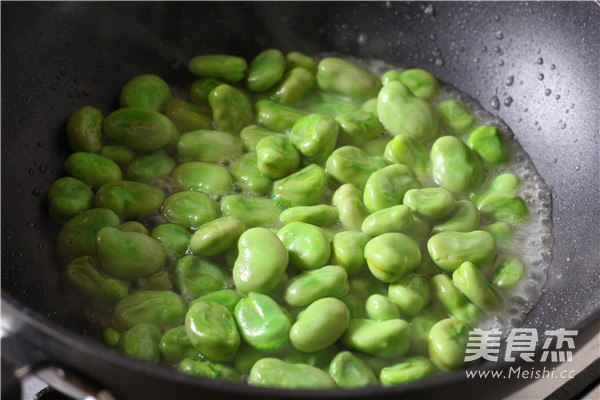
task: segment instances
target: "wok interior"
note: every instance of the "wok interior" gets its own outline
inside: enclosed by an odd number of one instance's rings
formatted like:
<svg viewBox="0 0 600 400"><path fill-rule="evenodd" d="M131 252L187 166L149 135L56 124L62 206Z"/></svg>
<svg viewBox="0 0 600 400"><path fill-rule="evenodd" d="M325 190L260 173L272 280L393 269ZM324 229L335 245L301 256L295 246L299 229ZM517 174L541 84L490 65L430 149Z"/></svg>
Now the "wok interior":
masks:
<svg viewBox="0 0 600 400"><path fill-rule="evenodd" d="M545 328L574 327L591 316L598 316L600 292L597 264L600 252L597 241L600 223L598 132L599 87L597 66L600 44L600 32L596 28L600 13L594 3L401 3L397 2L275 3L82 3L2 3L2 258L2 291L21 306L31 309L59 325L99 341L99 314L62 282L62 267L56 262L55 243L59 227L48 218L45 195L52 181L65 174L63 164L70 151L66 140L65 123L71 112L85 105L93 105L107 114L118 106L119 88L132 77L144 73L155 73L175 87L187 87L194 79L187 70L187 62L194 54L223 53L243 56L248 60L265 48L278 48L285 52L296 50L309 54L335 52L360 58L382 60L393 65L424 68L478 100L487 109L507 122L553 192L554 245L546 294L527 318L524 325Z"/></svg>

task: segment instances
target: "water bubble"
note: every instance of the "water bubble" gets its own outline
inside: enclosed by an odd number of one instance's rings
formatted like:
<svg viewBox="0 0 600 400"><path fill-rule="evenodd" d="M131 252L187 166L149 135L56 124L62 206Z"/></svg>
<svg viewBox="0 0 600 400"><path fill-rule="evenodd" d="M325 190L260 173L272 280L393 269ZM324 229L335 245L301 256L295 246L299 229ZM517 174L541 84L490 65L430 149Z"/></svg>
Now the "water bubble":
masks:
<svg viewBox="0 0 600 400"><path fill-rule="evenodd" d="M514 75L513 77L512 75L508 77L505 82L506 86L512 86L514 82Z"/></svg>
<svg viewBox="0 0 600 400"><path fill-rule="evenodd" d="M36 223L32 221L29 222L25 225L29 228L34 228L36 227Z"/></svg>
<svg viewBox="0 0 600 400"><path fill-rule="evenodd" d="M503 50L498 46L497 45L494 49L495 52L499 54L503 54Z"/></svg>
<svg viewBox="0 0 600 400"><path fill-rule="evenodd" d="M502 40L503 38L503 32L501 31L497 31L495 37L496 35L496 39L498 40Z"/></svg>
<svg viewBox="0 0 600 400"><path fill-rule="evenodd" d="M497 16L494 16L494 20L497 22L498 22L502 19L501 18L499 15L495 15Z"/></svg>
<svg viewBox="0 0 600 400"><path fill-rule="evenodd" d="M41 192L40 191L40 190L36 188L37 189L33 189L31 193L35 196L39 196Z"/></svg>
<svg viewBox="0 0 600 400"><path fill-rule="evenodd" d="M433 33L432 32L429 36L429 39L433 41L436 40L436 35Z"/></svg>
<svg viewBox="0 0 600 400"><path fill-rule="evenodd" d="M490 104L493 109L498 110L500 106L500 104L499 100L497 96L493 96L491 99L491 103Z"/></svg>
<svg viewBox="0 0 600 400"><path fill-rule="evenodd" d="M500 60L498 63L499 66L503 66L504 64L504 60Z"/></svg>
<svg viewBox="0 0 600 400"><path fill-rule="evenodd" d="M435 12L435 11L432 4L429 4L424 10L425 15L430 16L434 16Z"/></svg>
<svg viewBox="0 0 600 400"><path fill-rule="evenodd" d="M551 89L546 89L544 92L544 93L546 96L550 96L551 92L552 93Z"/></svg>
<svg viewBox="0 0 600 400"><path fill-rule="evenodd" d="M541 81L544 80L544 75L540 73L539 75L538 73L537 79Z"/></svg>
<svg viewBox="0 0 600 400"><path fill-rule="evenodd" d="M434 48L432 51L432 55L435 57L440 57L441 55L441 50L438 48Z"/></svg>
<svg viewBox="0 0 600 400"><path fill-rule="evenodd" d="M578 164L575 168L575 171L579 171L580 170L580 166Z"/></svg>
<svg viewBox="0 0 600 400"><path fill-rule="evenodd" d="M560 127L562 127L560 128L564 130L566 127L567 126L566 123L563 123L563 125L562 123Z"/></svg>
<svg viewBox="0 0 600 400"><path fill-rule="evenodd" d="M445 63L445 61L441 58L436 58L434 63L435 63L436 66L440 66L440 67L444 65Z"/></svg>
<svg viewBox="0 0 600 400"><path fill-rule="evenodd" d="M479 58L474 58L473 61L475 63L479 63Z"/></svg>
<svg viewBox="0 0 600 400"><path fill-rule="evenodd" d="M37 249L42 249L44 248L44 244L40 242L41 243L38 243L37 247L39 248Z"/></svg>
<svg viewBox="0 0 600 400"><path fill-rule="evenodd" d="M559 158L555 158L551 161L553 161L553 163L557 163L558 159Z"/></svg>
<svg viewBox="0 0 600 400"><path fill-rule="evenodd" d="M510 107L510 106L514 100L513 99L513 98L509 96L510 97L505 98L503 103L504 103L505 106Z"/></svg>
<svg viewBox="0 0 600 400"><path fill-rule="evenodd" d="M28 172L29 174L30 175L34 175L35 171L33 168L29 168Z"/></svg>
<svg viewBox="0 0 600 400"><path fill-rule="evenodd" d="M482 53L483 51L484 53L488 51L487 45L486 47L485 45L482 49Z"/></svg>
<svg viewBox="0 0 600 400"><path fill-rule="evenodd" d="M44 147L44 143L40 141L39 142L38 140L37 145L39 148L43 148Z"/></svg>
<svg viewBox="0 0 600 400"><path fill-rule="evenodd" d="M41 173L45 173L47 168L45 167L47 166L41 165L38 168L38 169Z"/></svg>
<svg viewBox="0 0 600 400"><path fill-rule="evenodd" d="M555 64L551 64L550 67L551 70L554 70L556 68Z"/></svg>
<svg viewBox="0 0 600 400"><path fill-rule="evenodd" d="M360 33L358 36L358 44L362 46L367 44L368 40L368 37L366 33Z"/></svg>
<svg viewBox="0 0 600 400"><path fill-rule="evenodd" d="M575 105L573 102L570 106L571 110L572 109L576 106Z"/></svg>
<svg viewBox="0 0 600 400"><path fill-rule="evenodd" d="M537 59L537 64L539 65L543 65L543 58L541 57Z"/></svg>
<svg viewBox="0 0 600 400"><path fill-rule="evenodd" d="M559 95L561 94L556 94L555 97L556 100L559 100L561 96Z"/></svg>

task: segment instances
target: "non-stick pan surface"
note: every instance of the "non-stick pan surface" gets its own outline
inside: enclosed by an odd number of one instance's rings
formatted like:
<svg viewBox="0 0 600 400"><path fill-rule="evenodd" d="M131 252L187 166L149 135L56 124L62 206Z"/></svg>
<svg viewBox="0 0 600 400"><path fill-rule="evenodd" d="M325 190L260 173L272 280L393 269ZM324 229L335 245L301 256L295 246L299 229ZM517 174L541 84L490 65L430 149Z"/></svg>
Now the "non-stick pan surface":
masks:
<svg viewBox="0 0 600 400"><path fill-rule="evenodd" d="M132 77L144 73L156 73L175 86L185 87L193 80L185 66L193 55L203 53L231 53L250 58L268 47L312 53L335 52L363 58L376 58L398 66L425 68L473 97L492 113L506 121L552 191L554 247L545 294L523 324L541 329L582 327L599 318L600 284L598 265L600 252L599 103L600 8L595 2L491 3L316 2L238 3L2 3L2 8L2 297L23 325L21 336L42 344L50 355L104 384L123 397L191 396L196 393L260 397L266 392L254 388L191 378L129 359L99 345L99 325L93 311L63 283L53 244L59 229L48 217L45 195L51 182L64 174L63 163L70 151L65 137L65 122L72 111L87 104L98 107L106 114L117 107L120 87ZM387 389L380 388L331 396L395 397L406 391L441 390L437 393L472 393L477 385L465 381L462 372L411 385ZM300 396L295 394L272 391L271 395ZM501 385L494 394L500 395L509 385ZM312 397L330 396L313 392Z"/></svg>

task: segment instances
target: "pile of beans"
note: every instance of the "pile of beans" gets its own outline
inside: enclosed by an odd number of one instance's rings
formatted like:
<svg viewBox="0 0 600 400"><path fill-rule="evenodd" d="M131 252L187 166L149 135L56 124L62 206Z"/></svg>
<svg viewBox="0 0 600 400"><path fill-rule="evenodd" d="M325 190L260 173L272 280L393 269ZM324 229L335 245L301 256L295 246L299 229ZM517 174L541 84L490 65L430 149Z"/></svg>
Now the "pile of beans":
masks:
<svg viewBox="0 0 600 400"><path fill-rule="evenodd" d="M389 70L380 76L357 62L334 57L317 60L295 51L284 56L279 50L268 49L248 63L243 58L226 55L200 55L190 60L189 71L200 78L190 86L186 100L173 98L170 86L155 74L134 77L121 89L120 108L107 116L89 105L74 112L67 123L68 140L74 152L64 163L68 176L56 180L49 190L50 216L62 225L57 245L69 283L98 303L112 306L114 323L103 332L104 343L142 361L170 364L185 373L212 378L244 380L254 385L290 388L342 388L402 384L463 366L469 332L485 313L495 313L505 308L502 291L516 286L525 268L511 248L516 227L528 220L528 205L516 193L521 182L514 174L496 172L511 161L511 146L497 127L481 124L464 103L457 99L439 99L440 85L435 77L423 69Z"/></svg>

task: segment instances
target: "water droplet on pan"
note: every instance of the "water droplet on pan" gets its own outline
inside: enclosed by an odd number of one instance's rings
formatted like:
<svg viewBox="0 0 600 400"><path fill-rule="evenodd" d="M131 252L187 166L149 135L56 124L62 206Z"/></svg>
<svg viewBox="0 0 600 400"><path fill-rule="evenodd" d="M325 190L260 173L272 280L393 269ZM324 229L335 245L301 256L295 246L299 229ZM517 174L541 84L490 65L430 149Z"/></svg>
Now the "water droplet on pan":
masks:
<svg viewBox="0 0 600 400"><path fill-rule="evenodd" d="M503 103L504 103L505 106L510 107L510 106L514 100L513 99L513 98L509 96L510 97L505 98Z"/></svg>
<svg viewBox="0 0 600 400"><path fill-rule="evenodd" d="M512 86L514 82L514 76L510 75L512 76L510 76L506 79L505 84L508 86Z"/></svg>
<svg viewBox="0 0 600 400"><path fill-rule="evenodd" d="M539 75L538 73L537 79L541 81L544 80L544 75L540 73Z"/></svg>
<svg viewBox="0 0 600 400"><path fill-rule="evenodd" d="M543 57L542 59L541 57L537 59L537 63L538 65L542 65L544 61L543 62Z"/></svg>
<svg viewBox="0 0 600 400"><path fill-rule="evenodd" d="M499 100L497 96L493 96L490 103L492 108L496 110L498 110L500 106L500 104Z"/></svg>

